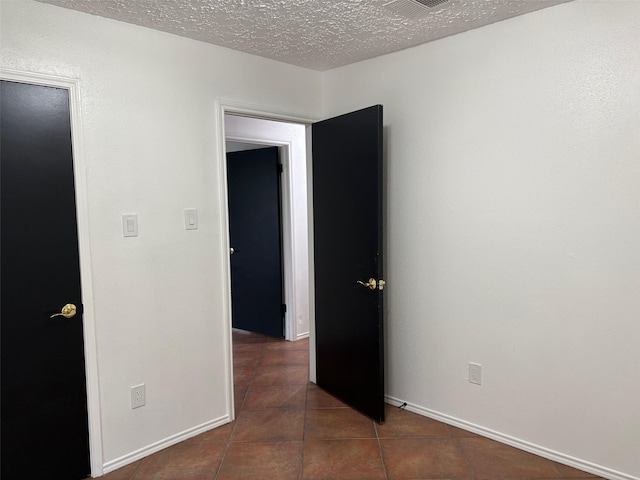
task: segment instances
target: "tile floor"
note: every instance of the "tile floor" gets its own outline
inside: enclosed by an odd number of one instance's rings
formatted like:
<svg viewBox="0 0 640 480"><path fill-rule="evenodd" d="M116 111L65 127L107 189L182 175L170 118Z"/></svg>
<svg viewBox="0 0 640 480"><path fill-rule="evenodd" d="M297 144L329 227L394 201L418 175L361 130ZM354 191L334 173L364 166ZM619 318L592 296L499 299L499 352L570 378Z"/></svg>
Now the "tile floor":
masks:
<svg viewBox="0 0 640 480"><path fill-rule="evenodd" d="M236 421L183 442L104 476L104 480L233 480L238 479L275 480L389 480L430 479L483 480L487 479L548 480L593 480L597 477L418 415L388 405L386 424L379 425L359 414L308 381L308 341L287 342L245 332L234 332L234 365Z"/></svg>

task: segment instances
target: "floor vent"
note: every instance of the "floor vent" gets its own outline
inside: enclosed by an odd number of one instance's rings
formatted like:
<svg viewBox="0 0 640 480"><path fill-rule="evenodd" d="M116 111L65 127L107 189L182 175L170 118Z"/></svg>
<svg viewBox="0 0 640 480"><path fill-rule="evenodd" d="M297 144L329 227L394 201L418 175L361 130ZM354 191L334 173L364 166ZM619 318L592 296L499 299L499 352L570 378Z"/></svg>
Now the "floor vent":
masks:
<svg viewBox="0 0 640 480"><path fill-rule="evenodd" d="M436 7L446 3L450 0L393 0L385 3L383 6L387 9L398 15L410 18L422 17Z"/></svg>

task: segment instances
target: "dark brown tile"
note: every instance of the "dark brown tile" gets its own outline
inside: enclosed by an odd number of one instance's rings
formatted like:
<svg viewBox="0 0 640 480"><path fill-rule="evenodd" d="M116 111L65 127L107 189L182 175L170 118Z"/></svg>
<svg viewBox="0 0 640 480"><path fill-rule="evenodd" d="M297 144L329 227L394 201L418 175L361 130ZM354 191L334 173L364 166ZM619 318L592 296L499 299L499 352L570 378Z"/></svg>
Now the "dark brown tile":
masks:
<svg viewBox="0 0 640 480"><path fill-rule="evenodd" d="M143 459L139 467L130 480L166 480L178 478L188 480L199 480L212 477L217 470L227 448L225 443L202 443L182 442Z"/></svg>
<svg viewBox="0 0 640 480"><path fill-rule="evenodd" d="M301 473L303 442L271 442L269 443L230 443L216 480L263 479L298 480Z"/></svg>
<svg viewBox="0 0 640 480"><path fill-rule="evenodd" d="M184 469L182 470L167 468L160 466L158 467L146 467L140 469L131 480L174 480L178 479L183 480L215 480L215 473L193 469Z"/></svg>
<svg viewBox="0 0 640 480"><path fill-rule="evenodd" d="M283 408L298 409L304 408L306 397L307 389L306 385L252 385L248 390L243 407L244 410L267 409Z"/></svg>
<svg viewBox="0 0 640 480"><path fill-rule="evenodd" d="M200 443L206 442L217 443L225 443L229 441L232 432L234 428L234 423L229 423L213 429L198 435L188 440L189 442Z"/></svg>
<svg viewBox="0 0 640 480"><path fill-rule="evenodd" d="M264 354L259 365L263 367L272 366L292 366L296 365L305 366L309 366L309 355L308 351L300 350L265 350Z"/></svg>
<svg viewBox="0 0 640 480"><path fill-rule="evenodd" d="M399 438L397 439L381 439L382 454L389 480L426 479L473 479L473 473L459 448L451 438L415 438L411 439Z"/></svg>
<svg viewBox="0 0 640 480"><path fill-rule="evenodd" d="M385 480L386 477L377 439L354 439L350 440L309 440L304 444L303 480L360 480L364 479L373 480Z"/></svg>
<svg viewBox="0 0 640 480"><path fill-rule="evenodd" d="M282 343L286 341L283 337L278 338L274 337L268 337L268 343Z"/></svg>
<svg viewBox="0 0 640 480"><path fill-rule="evenodd" d="M236 353L255 352L262 352L265 348L266 344L256 343L233 343L233 350L234 356Z"/></svg>
<svg viewBox="0 0 640 480"><path fill-rule="evenodd" d="M599 478L594 475L588 473L566 465L560 464L556 462L554 465L559 474L564 478Z"/></svg>
<svg viewBox="0 0 640 480"><path fill-rule="evenodd" d="M133 475L140 465L142 461L141 460L129 465L120 468L101 477L102 479L107 480L130 480ZM91 477L87 477L88 479Z"/></svg>
<svg viewBox="0 0 640 480"><path fill-rule="evenodd" d="M462 437L469 437L482 438L481 436L469 431L456 427L449 425L448 424L449 433L450 431L450 436L455 438Z"/></svg>
<svg viewBox="0 0 640 480"><path fill-rule="evenodd" d="M425 437L440 436L445 437L449 436L449 430L447 425L432 419L393 407L387 406L386 411L386 420L384 424L376 426L377 433L379 438L390 437Z"/></svg>
<svg viewBox="0 0 640 480"><path fill-rule="evenodd" d="M248 390L248 384L238 386L234 386L234 406L236 414L242 409L245 397Z"/></svg>
<svg viewBox="0 0 640 480"><path fill-rule="evenodd" d="M309 376L309 366L277 366L275 367L259 367L253 381L255 385L273 385L296 384L302 384L307 385Z"/></svg>
<svg viewBox="0 0 640 480"><path fill-rule="evenodd" d="M304 423L304 410L274 409L276 410L246 410L241 413L236 420L236 426L232 438L232 442L257 442L280 441L302 441L303 437Z"/></svg>
<svg viewBox="0 0 640 480"><path fill-rule="evenodd" d="M376 438L375 430L373 425L373 421L351 409L345 408L341 409L327 409L307 410L306 414L305 429L305 439L319 439Z"/></svg>
<svg viewBox="0 0 640 480"><path fill-rule="evenodd" d="M307 394L307 409L332 408L347 408L347 405L315 385L311 384Z"/></svg>
<svg viewBox="0 0 640 480"><path fill-rule="evenodd" d="M302 350L308 352L309 348L309 343L308 338L292 342L291 341L271 342L266 345L266 350L272 351L291 350Z"/></svg>
<svg viewBox="0 0 640 480"><path fill-rule="evenodd" d="M245 386L251 383L257 369L257 367L245 366L238 367L234 367L233 371L234 375L234 386Z"/></svg>
<svg viewBox="0 0 640 480"><path fill-rule="evenodd" d="M255 351L234 351L233 359L233 363L234 367L252 366L255 367L259 364L263 355L263 350L257 350Z"/></svg>
<svg viewBox="0 0 640 480"><path fill-rule="evenodd" d="M269 337L254 333L250 332L233 330L233 334L232 339L234 345L246 343L256 343L265 344L269 342Z"/></svg>
<svg viewBox="0 0 640 480"><path fill-rule="evenodd" d="M486 438L479 437L475 438L457 438L456 441L460 446L468 459L475 473L477 480L503 478L545 478L552 479L561 477L555 467L554 462Z"/></svg>

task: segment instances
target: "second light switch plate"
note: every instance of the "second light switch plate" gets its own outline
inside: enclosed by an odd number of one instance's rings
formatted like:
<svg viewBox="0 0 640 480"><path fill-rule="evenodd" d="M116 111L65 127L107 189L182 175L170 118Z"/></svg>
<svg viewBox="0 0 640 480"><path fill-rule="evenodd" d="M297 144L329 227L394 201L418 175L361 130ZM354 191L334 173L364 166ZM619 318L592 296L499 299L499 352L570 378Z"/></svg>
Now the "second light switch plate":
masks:
<svg viewBox="0 0 640 480"><path fill-rule="evenodd" d="M198 229L198 224L197 209L185 209L185 230L194 230Z"/></svg>
<svg viewBox="0 0 640 480"><path fill-rule="evenodd" d="M138 228L137 215L133 214L131 215L122 215L123 231L123 237L134 237L138 236Z"/></svg>

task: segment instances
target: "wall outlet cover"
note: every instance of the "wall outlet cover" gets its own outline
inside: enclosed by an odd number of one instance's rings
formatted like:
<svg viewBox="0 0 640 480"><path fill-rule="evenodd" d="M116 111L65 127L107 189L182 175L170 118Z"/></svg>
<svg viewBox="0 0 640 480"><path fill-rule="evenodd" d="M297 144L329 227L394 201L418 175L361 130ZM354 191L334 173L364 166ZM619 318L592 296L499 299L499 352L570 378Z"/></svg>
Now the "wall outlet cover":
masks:
<svg viewBox="0 0 640 480"><path fill-rule="evenodd" d="M469 365L469 382L474 384L481 385L482 383L482 366L476 363L470 362Z"/></svg>
<svg viewBox="0 0 640 480"><path fill-rule="evenodd" d="M131 408L133 409L141 407L146 404L146 398L145 385L141 384L136 386L131 387Z"/></svg>

